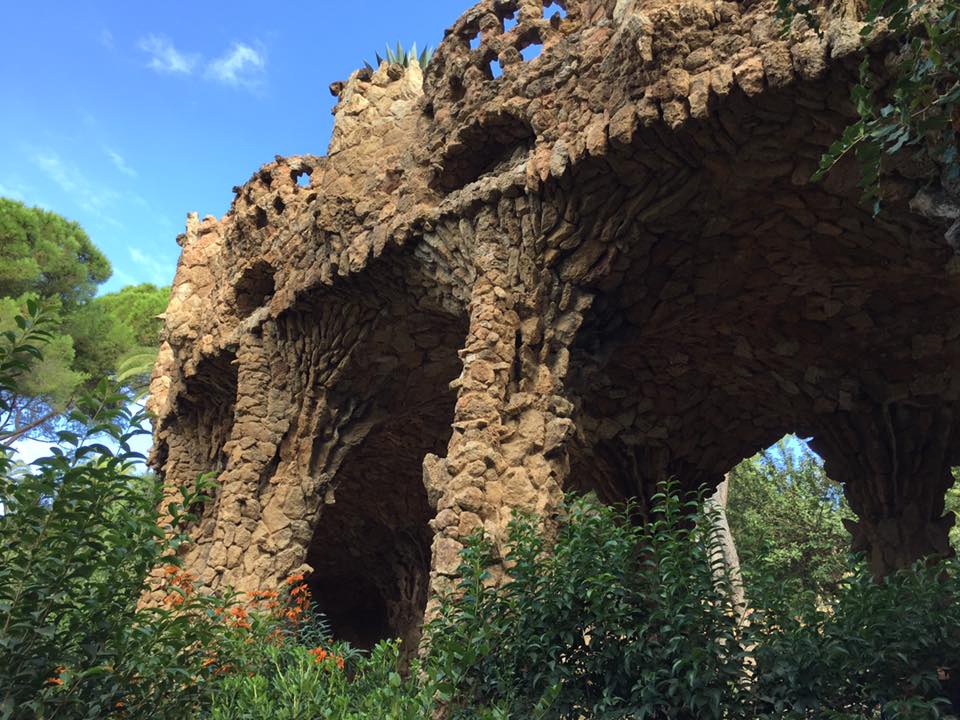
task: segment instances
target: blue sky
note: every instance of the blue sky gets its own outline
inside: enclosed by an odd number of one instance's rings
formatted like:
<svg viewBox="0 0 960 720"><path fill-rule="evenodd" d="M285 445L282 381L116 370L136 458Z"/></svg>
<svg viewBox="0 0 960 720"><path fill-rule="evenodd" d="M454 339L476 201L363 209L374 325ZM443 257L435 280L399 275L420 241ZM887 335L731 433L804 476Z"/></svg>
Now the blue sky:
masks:
<svg viewBox="0 0 960 720"><path fill-rule="evenodd" d="M431 0L419 3L315 0L311 2L80 2L6 3L4 49L0 57L0 71L5 97L0 118L0 195L49 209L79 222L110 259L115 275L103 288L108 291L138 282L170 283L179 251L175 241L189 211L220 216L229 208L232 186L244 183L258 167L278 154L325 153L332 125L329 83L345 78L387 42L435 46L460 13L470 6L469 0Z"/></svg>

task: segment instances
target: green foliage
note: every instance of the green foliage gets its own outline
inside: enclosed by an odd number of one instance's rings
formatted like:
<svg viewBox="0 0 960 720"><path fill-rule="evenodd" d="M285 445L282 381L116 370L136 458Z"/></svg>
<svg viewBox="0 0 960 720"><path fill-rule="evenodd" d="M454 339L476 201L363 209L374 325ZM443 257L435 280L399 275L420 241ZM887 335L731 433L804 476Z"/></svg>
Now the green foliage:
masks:
<svg viewBox="0 0 960 720"><path fill-rule="evenodd" d="M141 348L156 348L163 322L159 317L165 310L169 301L170 287L160 287L150 284L142 284L134 286L127 286L117 292L106 294L96 299L95 303L104 313L119 322L130 334L128 345Z"/></svg>
<svg viewBox="0 0 960 720"><path fill-rule="evenodd" d="M376 66L371 65L369 62L365 62L366 69L373 71L384 62L391 64L396 64L406 67L412 64L417 64L422 69L426 69L432 57L433 53L432 48L426 48L418 56L416 42L408 51L404 49L399 40L394 50L388 43L385 47L385 56L383 57L378 53L375 54L376 62Z"/></svg>
<svg viewBox="0 0 960 720"><path fill-rule="evenodd" d="M80 390L91 390L101 378L116 373L119 365L133 356L140 356L140 365L148 364L143 355L156 352L161 324L157 316L164 311L170 290L146 284L127 288L95 299L96 287L110 276L110 265L78 225L48 211L27 207L13 200L0 199L0 331L11 328L27 300L42 300L52 335L45 348L43 360L33 366L29 377L20 379L18 396L9 402L14 424L24 433L52 437L59 415L67 409ZM129 390L137 391L144 383L143 373L128 373L124 378Z"/></svg>
<svg viewBox="0 0 960 720"><path fill-rule="evenodd" d="M7 415L2 420L5 426L22 428L42 418L52 409L63 410L85 379L85 374L73 369L75 356L72 337L59 332L61 320L57 307L44 303L43 324L48 335L44 345L43 357L32 364L29 371L22 374L18 380L16 396L10 389L0 390L7 406ZM9 332L17 329L17 319L26 304L39 302L36 295L28 294L17 299L0 298L0 332Z"/></svg>
<svg viewBox="0 0 960 720"><path fill-rule="evenodd" d="M170 505L171 522L165 529L157 524L157 508L162 492L157 480L139 477L133 462L141 458L128 447L138 422L128 415L126 397L102 381L93 393L81 396L70 416L78 432L61 432L54 453L25 468L14 467L7 444L0 447L0 718L102 718L123 709L135 717L179 718L201 695L194 677L202 674L202 651L215 635L206 600L192 598L173 612L167 609L136 607L151 569L168 559L180 538L177 528L191 518L178 506ZM15 394L17 379L29 373L51 336L39 307L31 302L31 315L17 320L17 330L6 334L0 348L0 387ZM0 438L9 431L0 426Z"/></svg>
<svg viewBox="0 0 960 720"><path fill-rule="evenodd" d="M821 460L796 438L785 438L768 450L744 461L730 473L727 515L740 557L742 572L748 594L757 583L769 581L799 595L807 593L822 597L833 595L849 569L849 535L842 523L843 518L853 516L844 499L842 486L826 477Z"/></svg>
<svg viewBox="0 0 960 720"><path fill-rule="evenodd" d="M430 717L435 705L426 688L417 684L415 672L403 678L399 672L399 648L397 642L381 643L366 657L341 644L333 643L324 646L328 654L321 660L303 645L294 642L272 643L265 639L244 645L245 656L238 665L247 671L231 673L218 682L209 713L204 715L212 720L299 720L303 718L334 718L338 720L366 720L370 718L389 718L393 720L420 720ZM341 670L335 657L345 657L345 667Z"/></svg>
<svg viewBox="0 0 960 720"><path fill-rule="evenodd" d="M864 569L846 578L825 606L779 609L767 599L766 608L755 614L751 633L756 643L752 656L755 662L754 689L770 717L797 718L940 718L949 707L941 674L950 673L955 679L960 669L960 565L955 560L943 565L900 571L877 584Z"/></svg>
<svg viewBox="0 0 960 720"><path fill-rule="evenodd" d="M65 309L70 309L93 297L97 286L107 280L111 274L109 262L95 246L80 226L56 214L37 208L30 208L17 201L0 198L0 297L16 298L26 293L33 293L44 298L58 298Z"/></svg>
<svg viewBox="0 0 960 720"><path fill-rule="evenodd" d="M888 33L897 45L896 59L887 65L895 68L892 82L882 83L867 55L860 66L860 81L852 90L852 99L859 117L825 153L814 179L819 179L846 155L853 153L861 165L864 197L878 211L881 198L881 166L883 158L910 147L938 162L945 168L943 178L945 184L955 186L960 179L960 159L957 155L957 133L960 129L960 4L955 0L932 2L908 0L867 0L865 23L861 35L865 42L879 33ZM796 0L777 0L781 15L788 23L798 13L816 26L809 3Z"/></svg>
<svg viewBox="0 0 960 720"><path fill-rule="evenodd" d="M714 534L697 531L698 503L683 504L668 485L656 499L656 520L642 528L630 523L630 511L617 511L588 500L574 501L554 546L548 548L531 518L520 519L513 524L508 558L513 581L498 590L487 584L488 546L476 539L465 550L459 600L448 599L439 619L429 630L435 675L442 697L455 708L452 718L472 718L480 707L482 717L565 718L732 718L748 677L730 585L715 557Z"/></svg>
<svg viewBox="0 0 960 720"><path fill-rule="evenodd" d="M877 585L861 565L836 586L835 595L820 604L794 604L796 597L768 580L757 585L750 600L755 609L741 625L729 599L729 580L718 573L708 533L699 533L705 518L697 507L683 505L667 487L659 499L657 520L645 530L630 525L631 513L607 509L587 500L575 501L555 544L548 547L528 518L514 524L510 552L513 582L500 589L488 586L489 546L477 537L466 547L459 594L446 600L438 620L430 627L430 676L455 718L699 718L788 719L939 718L947 706L941 673L955 673L960 651L960 583L957 563L900 572Z"/></svg>

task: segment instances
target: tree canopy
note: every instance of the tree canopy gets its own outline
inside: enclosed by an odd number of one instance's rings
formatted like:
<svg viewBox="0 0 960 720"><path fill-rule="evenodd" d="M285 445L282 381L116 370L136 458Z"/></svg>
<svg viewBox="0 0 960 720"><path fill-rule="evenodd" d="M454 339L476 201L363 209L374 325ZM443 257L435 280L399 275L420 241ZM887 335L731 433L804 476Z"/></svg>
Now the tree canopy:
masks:
<svg viewBox="0 0 960 720"><path fill-rule="evenodd" d="M819 596L832 595L849 569L850 536L842 524L842 518L853 516L844 499L842 486L826 477L821 460L798 439L787 437L768 450L742 462L730 474L727 514L740 557L746 585L763 576L799 592L811 592Z"/></svg>
<svg viewBox="0 0 960 720"><path fill-rule="evenodd" d="M13 200L0 198L0 297L17 298L29 292L43 298L58 298L65 309L70 309L93 297L98 285L106 281L112 273L109 261L96 247L79 224L54 213L37 208L32 208Z"/></svg>
<svg viewBox="0 0 960 720"><path fill-rule="evenodd" d="M112 275L109 262L78 224L48 211L0 198L0 332L13 331L16 317L30 299L41 304L51 319L52 336L43 357L20 382L18 398L8 398L14 426L42 434L82 388L87 390L103 378L116 372L123 359L155 350L162 323L157 317L165 308L170 289L147 284L127 287L117 292L96 297L97 288Z"/></svg>

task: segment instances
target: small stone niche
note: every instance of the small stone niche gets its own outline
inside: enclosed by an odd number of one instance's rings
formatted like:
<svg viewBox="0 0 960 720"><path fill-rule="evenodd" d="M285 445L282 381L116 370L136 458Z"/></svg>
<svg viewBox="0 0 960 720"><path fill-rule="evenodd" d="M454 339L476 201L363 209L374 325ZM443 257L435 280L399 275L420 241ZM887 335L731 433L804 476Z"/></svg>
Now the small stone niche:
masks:
<svg viewBox="0 0 960 720"><path fill-rule="evenodd" d="M275 270L270 264L263 261L257 261L243 271L234 288L236 310L241 317L247 317L257 309L267 304L273 296L275 289Z"/></svg>

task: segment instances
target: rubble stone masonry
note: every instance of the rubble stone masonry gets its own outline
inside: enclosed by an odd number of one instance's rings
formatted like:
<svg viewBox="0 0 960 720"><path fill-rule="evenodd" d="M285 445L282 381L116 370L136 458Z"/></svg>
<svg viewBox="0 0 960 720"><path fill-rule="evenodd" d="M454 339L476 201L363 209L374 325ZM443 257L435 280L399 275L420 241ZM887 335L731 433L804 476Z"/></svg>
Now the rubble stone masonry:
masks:
<svg viewBox="0 0 960 720"><path fill-rule="evenodd" d="M884 209L876 219L860 203L856 164L844 162L819 184L810 180L822 153L850 121L849 88L863 55L856 15L824 15L823 37L800 25L784 35L769 0L568 0L546 17L542 0L484 0L449 29L427 70L384 65L337 83L336 123L327 157L278 157L242 185L223 219L189 217L149 403L157 418L153 462L173 496L200 473L218 472L218 491L203 511L183 560L206 588L268 589L308 565L314 599L341 636L367 647L381 637L400 637L415 647L428 598L455 578L464 537L482 527L501 549L512 511L534 511L548 521L565 490L592 490L606 501L648 500L657 482L672 475L685 487L716 486L736 463L790 431L810 437L860 519L850 529L878 575L948 548L943 496L960 456L960 261L944 234L959 212L956 192L935 162L906 155L891 162L883 175ZM869 50L881 73L888 49L880 36Z"/></svg>

